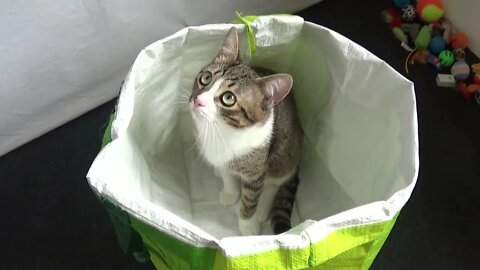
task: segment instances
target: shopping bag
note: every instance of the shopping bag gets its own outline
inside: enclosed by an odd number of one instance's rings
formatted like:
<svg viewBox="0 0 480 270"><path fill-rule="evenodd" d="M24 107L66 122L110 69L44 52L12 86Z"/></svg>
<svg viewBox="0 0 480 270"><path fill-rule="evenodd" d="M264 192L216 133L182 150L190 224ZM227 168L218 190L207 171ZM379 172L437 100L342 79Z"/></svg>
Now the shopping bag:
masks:
<svg viewBox="0 0 480 270"><path fill-rule="evenodd" d="M419 165L416 108L413 84L371 53L338 33L295 16L270 16L250 17L241 24L215 24L186 28L145 48L138 56L123 84L117 107L106 134L105 145L91 166L87 178L95 193L108 204L109 212L125 249L137 237L138 251L144 250L157 269L367 269L381 248L402 208L408 200L415 185ZM190 92L193 80L201 67L210 62L219 48L228 29L233 26L238 28L242 56L249 64L291 74L294 81L293 91L301 124L305 134L299 171L300 180L292 220L292 229L281 235L273 235L267 223L259 236L240 236L234 207L224 207L217 200L222 184L209 165L202 160L194 146L193 123L187 106L182 102Z"/></svg>

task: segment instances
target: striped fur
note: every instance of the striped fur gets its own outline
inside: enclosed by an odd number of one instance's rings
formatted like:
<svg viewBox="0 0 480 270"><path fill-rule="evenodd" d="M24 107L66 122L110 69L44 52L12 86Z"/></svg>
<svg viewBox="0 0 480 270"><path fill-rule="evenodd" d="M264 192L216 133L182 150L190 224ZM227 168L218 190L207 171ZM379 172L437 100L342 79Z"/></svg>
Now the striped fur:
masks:
<svg viewBox="0 0 480 270"><path fill-rule="evenodd" d="M272 218L271 219L271 223L274 233L277 234L283 233L291 228L290 220L292 211L294 206L294 202L299 181L297 173L294 177L289 181L280 187L274 200L271 211Z"/></svg>

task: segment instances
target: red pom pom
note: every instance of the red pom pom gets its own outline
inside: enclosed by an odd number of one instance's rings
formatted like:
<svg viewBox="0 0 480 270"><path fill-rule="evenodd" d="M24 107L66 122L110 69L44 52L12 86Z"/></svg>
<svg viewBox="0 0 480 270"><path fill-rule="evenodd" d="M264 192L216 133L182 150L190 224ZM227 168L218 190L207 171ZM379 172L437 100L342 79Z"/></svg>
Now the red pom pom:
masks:
<svg viewBox="0 0 480 270"><path fill-rule="evenodd" d="M382 15L385 22L388 23L391 28L400 27L402 22L399 14L398 10L392 7L390 7L383 10Z"/></svg>
<svg viewBox="0 0 480 270"><path fill-rule="evenodd" d="M450 43L453 48L466 48L468 44L469 40L468 36L461 32L457 32L451 36L451 43Z"/></svg>
<svg viewBox="0 0 480 270"><path fill-rule="evenodd" d="M400 18L396 17L397 18L393 18L393 19L390 23L390 27L395 28L395 27L399 27L400 29L401 25L401 21Z"/></svg>
<svg viewBox="0 0 480 270"><path fill-rule="evenodd" d="M465 100L469 100L470 99L473 97L473 94L468 91L466 86L465 82L461 81L457 83L457 89L461 95Z"/></svg>

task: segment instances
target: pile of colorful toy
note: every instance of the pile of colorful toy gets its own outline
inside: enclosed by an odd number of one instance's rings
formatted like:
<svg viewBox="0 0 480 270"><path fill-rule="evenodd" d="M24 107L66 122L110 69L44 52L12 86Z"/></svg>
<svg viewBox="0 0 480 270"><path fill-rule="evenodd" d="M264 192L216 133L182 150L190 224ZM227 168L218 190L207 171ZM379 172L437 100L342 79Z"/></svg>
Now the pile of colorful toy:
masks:
<svg viewBox="0 0 480 270"><path fill-rule="evenodd" d="M476 103L480 105L480 63L474 64L470 66L467 62L465 51L468 45L469 40L468 36L461 32L455 32L450 21L443 17L444 13L444 9L440 0L393 0L393 6L386 9L382 12L382 16L385 22L389 24L395 37L402 42L402 47L411 52L406 59L405 68L408 74L408 66L416 63L423 64L427 64L439 72L437 76L437 85L440 87L455 87L464 99L469 100L475 97Z"/></svg>

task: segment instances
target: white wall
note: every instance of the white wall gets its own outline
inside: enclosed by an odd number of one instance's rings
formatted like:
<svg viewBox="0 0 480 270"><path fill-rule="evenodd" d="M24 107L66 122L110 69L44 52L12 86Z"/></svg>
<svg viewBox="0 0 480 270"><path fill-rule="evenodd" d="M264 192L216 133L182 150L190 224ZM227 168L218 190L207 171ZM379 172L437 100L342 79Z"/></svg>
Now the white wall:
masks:
<svg viewBox="0 0 480 270"><path fill-rule="evenodd" d="M235 11L243 11L247 14L261 14L295 12L321 0L147 0L140 1L120 0L86 1L82 0L62 1L32 0L34 1L3 1L0 10L0 156L26 142L113 98L118 92L119 86L136 56L142 48L186 26L210 23L229 22L235 17Z"/></svg>
<svg viewBox="0 0 480 270"><path fill-rule="evenodd" d="M479 26L480 14L480 0L442 0L446 13L446 17L451 20L454 26L460 31L464 32L468 36L470 40L469 47L476 55L480 57L480 30Z"/></svg>

